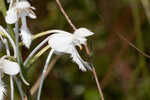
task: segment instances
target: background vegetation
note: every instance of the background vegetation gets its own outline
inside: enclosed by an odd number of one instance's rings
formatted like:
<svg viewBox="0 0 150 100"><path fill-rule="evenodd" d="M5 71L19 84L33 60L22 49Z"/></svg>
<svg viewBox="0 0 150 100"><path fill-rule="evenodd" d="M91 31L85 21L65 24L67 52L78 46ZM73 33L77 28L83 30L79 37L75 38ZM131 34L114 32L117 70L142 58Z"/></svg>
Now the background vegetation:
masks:
<svg viewBox="0 0 150 100"><path fill-rule="evenodd" d="M60 0L65 10L72 21L77 27L86 27L91 30L96 34L89 38L89 47L92 52L93 56L93 62L104 94L105 100L150 100L150 76L149 74L150 58L145 57L134 48L129 45L128 41L126 41L117 34L121 34L123 36L135 45L135 46L148 55L150 55L150 25L148 19L149 19L150 3L148 2L146 3L148 6L143 5L143 3L149 0ZM62 56L56 63L46 79L44 83L44 86L42 91L41 100L100 100L100 97L98 93L97 87L91 72L81 72L78 68L76 64L72 63L70 58L67 56ZM31 4L37 8L35 12L37 16L37 20L32 20L28 19L28 25L33 34L35 34L46 30L53 29L60 29L68 31L73 33L73 31L58 7L55 0L30 0ZM33 66L29 71L26 76L31 85L32 86L41 74L48 52L46 52L31 66ZM32 42L31 48L29 50L23 47L22 52L25 59L30 52L38 43L44 39L44 37ZM80 52L85 59L88 60L85 50L83 50ZM5 23L2 16L0 16L0 24L5 25Z"/></svg>

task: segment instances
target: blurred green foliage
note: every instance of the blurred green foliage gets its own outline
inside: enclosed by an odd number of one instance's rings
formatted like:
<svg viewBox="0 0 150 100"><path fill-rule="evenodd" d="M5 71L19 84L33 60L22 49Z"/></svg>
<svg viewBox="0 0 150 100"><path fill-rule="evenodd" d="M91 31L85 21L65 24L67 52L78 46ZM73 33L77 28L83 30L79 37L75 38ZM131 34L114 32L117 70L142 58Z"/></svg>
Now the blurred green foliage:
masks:
<svg viewBox="0 0 150 100"><path fill-rule="evenodd" d="M150 78L149 73L150 59L145 57L133 48L125 41L116 34L121 34L124 36L138 48L150 56L150 25L147 18L146 13L142 4L141 5L141 0L81 0L60 0L65 10L72 21L77 27L86 27L96 33L95 35L89 38L89 47L93 54L93 62L104 94L105 100L150 100ZM65 55L60 58L55 65L51 72L45 80L44 85L42 92L41 100L100 100L100 97L98 93L97 87L91 72L82 72L78 69L77 65L73 63L69 57ZM29 24L28 25L34 35L35 34L46 30L55 29L60 29L68 31L73 33L73 31L58 7L55 0L30 0L31 4L36 7L37 20L28 19ZM48 52L45 52L44 55L33 64L32 67L27 74L28 79L32 86L41 74ZM23 47L22 52L25 59L27 56L36 45L44 39L44 37L33 42L31 47L29 50ZM84 50L80 52L85 59L87 59L87 57ZM140 62L145 63L141 68L140 66ZM34 95L32 100L35 100L36 95ZM140 30L140 37L137 35ZM146 70L147 74L143 75ZM4 24L3 20L0 24ZM0 21L1 19L4 17L0 17ZM141 38L139 42L139 38Z"/></svg>

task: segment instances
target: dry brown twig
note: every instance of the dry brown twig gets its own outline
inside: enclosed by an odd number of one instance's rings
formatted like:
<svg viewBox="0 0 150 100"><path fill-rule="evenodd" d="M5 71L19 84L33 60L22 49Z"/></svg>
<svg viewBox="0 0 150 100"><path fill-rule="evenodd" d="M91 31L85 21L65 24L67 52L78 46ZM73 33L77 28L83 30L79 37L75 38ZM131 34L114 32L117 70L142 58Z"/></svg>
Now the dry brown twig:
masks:
<svg viewBox="0 0 150 100"><path fill-rule="evenodd" d="M124 56L124 55L127 51L128 50L130 45L127 44L126 41L122 41L121 44L121 50L120 48L119 52L116 52L118 53L113 56L113 60L112 64L110 64L109 68L102 80L101 83L101 84L103 87L104 89L112 79L111 80L112 76L112 73L114 68L119 66L115 65L119 63L122 56ZM135 34L133 31L132 34L128 35L129 36L125 38L129 39L127 40L130 41L134 40L135 36ZM118 39L120 39L119 37ZM111 42L110 40L109 42ZM130 73L129 74L130 76Z"/></svg>
<svg viewBox="0 0 150 100"><path fill-rule="evenodd" d="M100 86L100 85L96 72L94 67L92 65L92 72L94 76L97 86L99 92L99 96L100 95L102 100L104 100L104 98L102 90Z"/></svg>
<svg viewBox="0 0 150 100"><path fill-rule="evenodd" d="M76 30L76 27L75 26L70 19L64 10L59 0L56 0L57 3L61 11L70 25L73 29L74 30Z"/></svg>
<svg viewBox="0 0 150 100"><path fill-rule="evenodd" d="M56 56L51 62L48 67L44 76L46 78L51 71L54 66L56 62L59 58L59 56ZM30 90L30 94L33 95L34 95L35 92L36 94L37 89L38 89L40 84L41 76L40 76ZM27 97L27 95L24 100L28 100Z"/></svg>
<svg viewBox="0 0 150 100"><path fill-rule="evenodd" d="M150 56L145 53L138 48L132 43L122 35L117 33L118 37L123 40L125 41L132 47L136 50L141 54L146 57L150 59Z"/></svg>

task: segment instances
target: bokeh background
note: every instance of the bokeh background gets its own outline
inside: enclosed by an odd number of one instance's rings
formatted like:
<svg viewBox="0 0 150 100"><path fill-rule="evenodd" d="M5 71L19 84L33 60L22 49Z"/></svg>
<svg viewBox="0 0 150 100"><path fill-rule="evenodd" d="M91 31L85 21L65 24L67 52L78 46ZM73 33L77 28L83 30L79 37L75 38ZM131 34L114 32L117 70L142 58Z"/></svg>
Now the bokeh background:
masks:
<svg viewBox="0 0 150 100"><path fill-rule="evenodd" d="M76 27L85 27L89 29L96 34L88 38L88 46L93 55L92 57L93 63L95 68L104 94L105 100L150 100L150 75L149 71L150 63L150 58L145 57L134 48L130 46L128 42L121 38L118 34L120 34L142 51L149 55L150 55L150 15L150 0L60 0L62 5ZM71 57L64 55L59 58L51 71L48 76L45 80L41 96L41 100L100 100L100 98L94 78L91 72L83 72L79 70L77 65L71 61ZM73 30L68 23L58 7L55 0L30 0L31 4L36 7L36 11L37 19L35 20L28 19L28 25L30 29L33 34L52 29L59 29L71 32L73 32ZM47 57L48 51L47 51L33 64L27 75L28 80L31 84L28 90L30 89L42 72L45 61ZM34 47L43 40L46 36L34 41L33 41L30 49L23 47L22 51L24 60ZM85 60L88 60L88 57L84 48L80 53ZM36 94L31 99L35 100Z"/></svg>

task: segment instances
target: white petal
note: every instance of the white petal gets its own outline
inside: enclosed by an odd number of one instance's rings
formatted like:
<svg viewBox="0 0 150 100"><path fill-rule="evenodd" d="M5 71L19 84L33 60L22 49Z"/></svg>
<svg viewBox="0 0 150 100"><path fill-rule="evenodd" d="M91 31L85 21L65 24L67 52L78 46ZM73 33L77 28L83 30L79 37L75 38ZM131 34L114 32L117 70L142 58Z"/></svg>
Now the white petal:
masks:
<svg viewBox="0 0 150 100"><path fill-rule="evenodd" d="M73 35L69 34L57 33L56 34L52 34L49 39L49 44L51 48L58 52L63 53L70 53L70 45L72 45L72 37L71 36Z"/></svg>
<svg viewBox="0 0 150 100"><path fill-rule="evenodd" d="M24 45L28 48L29 48L32 40L32 36L28 28L24 25L22 25L21 28L21 35L20 33L21 37L22 40Z"/></svg>
<svg viewBox="0 0 150 100"><path fill-rule="evenodd" d="M0 71L1 69L3 73L4 72L6 74L11 75L15 75L19 73L20 72L20 68L18 64L15 62L10 61L5 59L1 59L0 62Z"/></svg>
<svg viewBox="0 0 150 100"><path fill-rule="evenodd" d="M74 33L75 36L81 37L85 37L93 35L94 33L89 30L86 28L81 28L77 29Z"/></svg>
<svg viewBox="0 0 150 100"><path fill-rule="evenodd" d="M15 8L10 8L6 13L5 19L6 23L11 24L13 24L17 22L18 18L17 13Z"/></svg>
<svg viewBox="0 0 150 100"><path fill-rule="evenodd" d="M15 7L19 9L23 9L30 8L31 7L30 3L26 1L19 1L21 2L17 2L15 6L17 6Z"/></svg>
<svg viewBox="0 0 150 100"><path fill-rule="evenodd" d="M6 90L3 82L1 80L0 87L0 100L4 100L4 95L6 94Z"/></svg>

